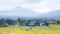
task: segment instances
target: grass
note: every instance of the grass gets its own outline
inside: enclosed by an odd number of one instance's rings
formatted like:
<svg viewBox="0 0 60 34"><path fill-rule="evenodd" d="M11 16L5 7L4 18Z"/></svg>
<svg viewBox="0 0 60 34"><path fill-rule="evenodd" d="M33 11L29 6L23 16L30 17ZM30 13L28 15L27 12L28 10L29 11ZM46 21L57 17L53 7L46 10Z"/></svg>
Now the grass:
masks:
<svg viewBox="0 0 60 34"><path fill-rule="evenodd" d="M23 27L27 27L25 26L16 26L4 27L0 27L0 34L60 34L60 26L55 26L57 25L53 26L47 26L49 27L43 26L44 27L38 26L32 27L32 29L27 31L23 29L25 28Z"/></svg>

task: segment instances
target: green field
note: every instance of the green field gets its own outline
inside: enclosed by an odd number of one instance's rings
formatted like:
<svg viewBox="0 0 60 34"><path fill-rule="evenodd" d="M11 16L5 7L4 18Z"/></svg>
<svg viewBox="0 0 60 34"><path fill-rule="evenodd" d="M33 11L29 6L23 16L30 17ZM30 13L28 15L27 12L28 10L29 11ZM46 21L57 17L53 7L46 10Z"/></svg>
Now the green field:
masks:
<svg viewBox="0 0 60 34"><path fill-rule="evenodd" d="M57 25L53 26L54 25L50 26L46 27L48 26L36 26L31 28L33 29L28 30L28 31L24 29L26 27L28 26L16 26L4 27L0 27L0 34L60 34L60 26L59 25L55 26Z"/></svg>

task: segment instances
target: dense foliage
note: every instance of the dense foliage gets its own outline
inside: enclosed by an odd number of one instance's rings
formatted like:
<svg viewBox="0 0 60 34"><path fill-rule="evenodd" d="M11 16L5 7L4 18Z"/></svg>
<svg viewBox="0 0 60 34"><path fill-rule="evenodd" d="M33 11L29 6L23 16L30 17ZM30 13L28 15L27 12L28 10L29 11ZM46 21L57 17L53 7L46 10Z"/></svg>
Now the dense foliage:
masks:
<svg viewBox="0 0 60 34"><path fill-rule="evenodd" d="M56 24L60 24L60 21L55 20L53 19L49 20L41 19L30 19L26 20L26 19L17 18L16 20L7 18L1 18L0 21L0 28L2 26L6 27L7 26L30 26L28 24L31 22L35 22L35 25L33 26L39 26L39 23L42 22L46 22L46 24ZM47 25L47 26L48 26L49 25Z"/></svg>

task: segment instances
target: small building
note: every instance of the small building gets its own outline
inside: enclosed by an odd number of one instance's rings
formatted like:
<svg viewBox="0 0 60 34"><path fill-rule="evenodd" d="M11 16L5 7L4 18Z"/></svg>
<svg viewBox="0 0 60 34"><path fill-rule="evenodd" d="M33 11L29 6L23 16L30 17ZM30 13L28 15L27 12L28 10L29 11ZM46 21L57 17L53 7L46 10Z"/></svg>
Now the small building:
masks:
<svg viewBox="0 0 60 34"><path fill-rule="evenodd" d="M48 26L49 24L45 22L40 22L40 26Z"/></svg>
<svg viewBox="0 0 60 34"><path fill-rule="evenodd" d="M35 26L35 22L31 21L28 25L29 26Z"/></svg>

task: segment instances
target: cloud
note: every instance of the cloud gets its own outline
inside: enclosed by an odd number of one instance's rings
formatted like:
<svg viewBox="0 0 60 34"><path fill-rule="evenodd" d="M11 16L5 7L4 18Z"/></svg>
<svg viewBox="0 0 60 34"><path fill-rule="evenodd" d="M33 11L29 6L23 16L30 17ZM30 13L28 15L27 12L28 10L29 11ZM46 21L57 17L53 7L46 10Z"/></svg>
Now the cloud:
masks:
<svg viewBox="0 0 60 34"><path fill-rule="evenodd" d="M28 8L32 9L37 12L40 13L47 13L51 11L58 10L60 10L60 0L43 0L37 3L27 3L22 5L18 5L24 8Z"/></svg>
<svg viewBox="0 0 60 34"><path fill-rule="evenodd" d="M47 13L51 11L58 10L60 10L60 0L0 0L0 8L1 6L0 10L4 9L6 10L7 9L9 8L10 9L16 7L28 8L33 10L39 13L43 13L41 14ZM3 9L1 9L1 8L2 8ZM6 9L5 9L5 8L6 8Z"/></svg>
<svg viewBox="0 0 60 34"><path fill-rule="evenodd" d="M36 2L38 0L32 0L34 1L30 0L0 0L0 12L2 10L6 10L14 8L17 6L22 5L20 7L23 5L28 3L28 2L32 3L30 2Z"/></svg>
<svg viewBox="0 0 60 34"><path fill-rule="evenodd" d="M41 1L42 0L23 0L24 2L29 3L37 3Z"/></svg>

